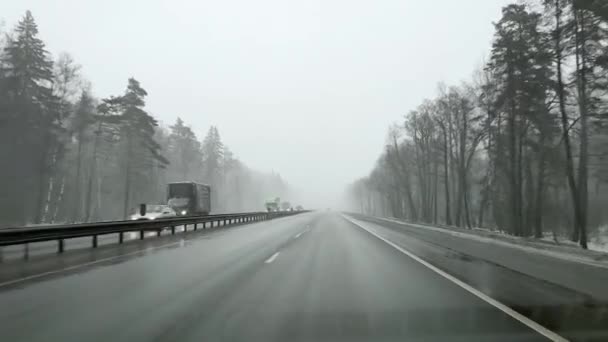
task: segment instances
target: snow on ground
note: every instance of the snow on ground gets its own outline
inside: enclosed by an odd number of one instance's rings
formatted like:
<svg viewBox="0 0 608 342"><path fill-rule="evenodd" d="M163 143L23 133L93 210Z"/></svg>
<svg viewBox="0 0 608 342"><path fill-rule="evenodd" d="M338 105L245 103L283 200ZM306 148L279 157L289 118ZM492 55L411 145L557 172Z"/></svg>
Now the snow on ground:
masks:
<svg viewBox="0 0 608 342"><path fill-rule="evenodd" d="M589 249L601 252L608 253L608 225L604 225L599 227L596 234L590 238L588 245Z"/></svg>
<svg viewBox="0 0 608 342"><path fill-rule="evenodd" d="M606 225L598 228L597 232L595 232L589 237L588 244L588 249L594 251L605 253L608 253L608 225ZM568 246L578 248L579 246L577 242L571 241L568 237L562 236L554 236L551 232L546 232L540 240L550 243L559 245L564 246Z"/></svg>
<svg viewBox="0 0 608 342"><path fill-rule="evenodd" d="M531 253L541 254L569 261L582 263L598 267L608 268L608 263L605 258L599 258L597 252L605 252L605 250L595 250L598 245L594 241L593 245L594 249L587 251L578 248L578 245L574 244L575 247L555 244L552 235L549 243L528 238L517 237L492 231L486 230L482 235L480 231L469 231L462 229L450 229L450 227L435 227L431 225L407 222L396 219L377 217L376 218L397 223L449 234L455 236L475 240L486 243L496 244L509 247ZM606 248L606 241L603 239L599 246ZM598 234L605 238L608 234ZM592 248L590 243L589 247Z"/></svg>

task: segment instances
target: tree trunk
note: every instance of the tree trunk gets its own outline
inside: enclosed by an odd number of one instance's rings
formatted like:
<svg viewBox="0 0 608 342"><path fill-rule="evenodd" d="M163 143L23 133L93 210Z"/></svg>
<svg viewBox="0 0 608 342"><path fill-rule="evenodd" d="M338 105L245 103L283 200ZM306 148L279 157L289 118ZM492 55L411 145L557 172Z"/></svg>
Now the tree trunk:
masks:
<svg viewBox="0 0 608 342"><path fill-rule="evenodd" d="M74 192L74 200L72 204L72 213L71 222L78 222L80 218L81 208L81 173L82 161L81 163L82 155L82 141L84 136L83 132L79 132L78 137L78 143L76 161L76 173L74 181L73 194Z"/></svg>
<svg viewBox="0 0 608 342"><path fill-rule="evenodd" d="M51 209L54 189L55 183L55 179L54 175L50 175L48 182L48 188L46 194L46 198L44 206L43 212L40 223L47 222ZM54 169L57 162L57 156L59 152L59 145L53 151L51 159L50 169Z"/></svg>
<svg viewBox="0 0 608 342"><path fill-rule="evenodd" d="M468 229L472 229L471 221L470 216L469 205L468 190L467 188L468 186L465 180L465 184L463 186L463 196L464 204L465 222Z"/></svg>
<svg viewBox="0 0 608 342"><path fill-rule="evenodd" d="M468 129L467 114L465 109L461 107L461 128L459 134L458 170L459 181L458 186L459 191L458 194L457 209L456 213L457 217L457 226L462 227L461 217L462 213L462 206L464 203L465 217L466 224L470 229L470 220L468 210L468 205L466 195L466 172L465 166L466 160L466 138L468 134Z"/></svg>
<svg viewBox="0 0 608 342"><path fill-rule="evenodd" d="M535 208L534 215L534 238L542 238L542 221L544 210L544 204L543 204L545 185L545 163L546 153L544 145L545 141L545 135L541 130L540 146L539 167L538 165L537 183L536 196L534 208Z"/></svg>
<svg viewBox="0 0 608 342"><path fill-rule="evenodd" d="M585 16L584 11L579 10L575 10L576 40L576 58L578 94L578 101L580 113L580 123L581 127L580 136L578 175L578 193L580 212L579 242L582 248L587 248L587 216L588 188L588 113L587 99L588 97L587 91L586 68L586 45Z"/></svg>
<svg viewBox="0 0 608 342"><path fill-rule="evenodd" d="M558 95L560 112L564 146L566 157L566 174L573 204L574 214L574 226L573 235L578 236L581 230L582 214L580 206L579 196L574 173L574 165L571 144L569 134L568 116L566 111L565 94L562 72L562 60L561 33L561 9L560 0L555 0L556 9L555 16L556 22L555 39L557 84L556 90ZM587 248L586 241L581 244L582 248Z"/></svg>
<svg viewBox="0 0 608 342"><path fill-rule="evenodd" d="M528 224L527 215L524 215L524 171L529 167L525 161L526 157L523 148L523 142L524 138L527 134L526 122L524 116L520 116L520 120L518 120L516 140L517 138L517 168L516 166L517 174L517 189L518 193L517 200L517 211L519 220L520 232L520 236L528 235L530 227Z"/></svg>
<svg viewBox="0 0 608 342"><path fill-rule="evenodd" d="M436 157L434 158L433 175L433 223L437 225L438 215L438 169L439 163Z"/></svg>
<svg viewBox="0 0 608 342"><path fill-rule="evenodd" d="M484 190L482 190L481 198L480 203L478 216L477 225L479 227L483 227L483 222L485 210L487 203L488 194L488 190L485 186L485 183L484 185Z"/></svg>
<svg viewBox="0 0 608 342"><path fill-rule="evenodd" d="M93 183L97 175L97 164L98 150L100 142L100 138L102 125L101 120L98 124L97 129L95 133L96 135L93 147L91 166L89 177L87 183L86 195L85 208L85 217L84 221L89 222L91 218L92 199L93 187Z"/></svg>
<svg viewBox="0 0 608 342"><path fill-rule="evenodd" d="M58 215L59 209L61 206L63 202L65 186L65 175L64 173L61 179L61 184L59 192L55 206L53 214L51 219L51 223L55 223Z"/></svg>
<svg viewBox="0 0 608 342"><path fill-rule="evenodd" d="M448 150L447 133L445 127L442 127L443 131L444 141L444 162L443 160L444 168L444 174L445 196L445 205L446 225L452 225L451 215L450 208L450 183L449 185L450 176L449 178Z"/></svg>
<svg viewBox="0 0 608 342"><path fill-rule="evenodd" d="M404 160L402 158L396 137L393 137L393 145L395 150L396 156L397 161L401 167L402 171L401 170L402 177L398 178L402 180L401 183L405 191L410 213L410 218L414 221L418 221L418 214L413 197L412 191L411 190L410 175Z"/></svg>
<svg viewBox="0 0 608 342"><path fill-rule="evenodd" d="M525 184L524 188L525 198L525 202L523 202L524 218L523 232L524 236L531 236L533 235L535 212L539 211L535 206L536 204L534 200L536 198L535 189L536 191L535 182L532 169L532 162L530 161L530 157L526 154L523 167L525 171Z"/></svg>
<svg viewBox="0 0 608 342"><path fill-rule="evenodd" d="M42 135L43 136L41 142L42 143L38 162L38 171L37 198L36 208L34 220L35 223L42 223L44 219L43 217L46 200L46 195L48 195L47 183L48 161L49 154L50 148L48 147L50 143L50 132L43 132Z"/></svg>
<svg viewBox="0 0 608 342"><path fill-rule="evenodd" d="M517 140L515 112L514 104L512 104L508 119L508 134L509 142L508 146L509 154L509 175L510 195L511 223L513 234L517 236L521 235L520 225L521 219L518 212L519 200L520 196L518 191L517 174L518 173L517 166ZM514 102L512 98L510 102Z"/></svg>
<svg viewBox="0 0 608 342"><path fill-rule="evenodd" d="M453 194L457 194L458 176L457 168L455 164L454 157L454 129L451 114L448 120L448 146L449 152L448 157L449 155L450 179L450 186L451 184L450 193ZM452 224L460 225L459 221L458 212L458 208L453 215L456 215L455 220Z"/></svg>
<svg viewBox="0 0 608 342"><path fill-rule="evenodd" d="M428 198L427 198L429 194L427 190L427 176L425 173L426 163L423 151L421 152L422 145L418 137L417 128L414 127L414 137L413 135L414 147L413 147L416 157L416 163L418 175L419 187L419 191L418 191L421 214L422 221L428 222Z"/></svg>
<svg viewBox="0 0 608 342"><path fill-rule="evenodd" d="M125 219L128 217L129 211L129 207L131 191L131 177L132 169L131 171L133 153L132 148L132 138L128 132L127 141L126 162L125 183L124 196L123 215Z"/></svg>

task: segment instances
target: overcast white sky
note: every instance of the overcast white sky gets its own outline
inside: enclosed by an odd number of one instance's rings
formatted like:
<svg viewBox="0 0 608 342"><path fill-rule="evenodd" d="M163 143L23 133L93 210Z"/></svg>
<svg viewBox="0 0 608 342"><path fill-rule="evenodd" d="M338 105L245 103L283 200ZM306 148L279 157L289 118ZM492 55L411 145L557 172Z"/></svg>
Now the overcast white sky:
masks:
<svg viewBox="0 0 608 342"><path fill-rule="evenodd" d="M5 22L5 29L11 29L28 8L39 23L40 35L53 55L66 50L80 63L98 98L122 93L128 77L136 77L149 92L148 110L163 122L170 125L180 115L202 139L209 125L217 125L224 141L242 161L254 169L277 172L302 193L307 207L331 205L340 197L346 184L368 173L382 150L388 125L427 98L434 96L439 80L453 85L468 78L489 52L493 30L492 22L498 20L501 8L509 0L382 0L378 1L334 0L212 0L175 0L171 1L137 0L4 0L0 2L0 16Z"/></svg>

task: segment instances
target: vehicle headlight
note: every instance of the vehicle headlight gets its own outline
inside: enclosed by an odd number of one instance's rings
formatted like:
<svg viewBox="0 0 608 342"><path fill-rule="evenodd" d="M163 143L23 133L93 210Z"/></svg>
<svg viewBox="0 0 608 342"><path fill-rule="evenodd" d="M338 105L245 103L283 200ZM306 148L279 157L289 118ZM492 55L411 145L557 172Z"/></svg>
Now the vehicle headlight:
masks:
<svg viewBox="0 0 608 342"><path fill-rule="evenodd" d="M150 220L153 220L157 217L149 217Z"/></svg>
<svg viewBox="0 0 608 342"><path fill-rule="evenodd" d="M187 211L186 210L182 210L181 213L181 215L186 215L187 213Z"/></svg>

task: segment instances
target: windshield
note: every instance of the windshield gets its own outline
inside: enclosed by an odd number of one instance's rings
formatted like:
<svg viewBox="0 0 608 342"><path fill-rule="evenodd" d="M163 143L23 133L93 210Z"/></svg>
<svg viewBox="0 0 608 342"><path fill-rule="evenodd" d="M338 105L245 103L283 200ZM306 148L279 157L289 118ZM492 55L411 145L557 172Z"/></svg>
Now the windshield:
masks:
<svg viewBox="0 0 608 342"><path fill-rule="evenodd" d="M170 206L174 208L178 208L187 207L190 202L191 201L187 198L170 198L168 202L169 206Z"/></svg>
<svg viewBox="0 0 608 342"><path fill-rule="evenodd" d="M539 341L608 341L608 0L237 0L217 1L177 0L0 0L0 341Z"/></svg>
<svg viewBox="0 0 608 342"><path fill-rule="evenodd" d="M192 194L193 190L193 185L191 184L169 184L168 194L169 198L188 198L193 195Z"/></svg>
<svg viewBox="0 0 608 342"><path fill-rule="evenodd" d="M147 212L150 212L159 213L164 211L166 207L161 205L148 205L146 206Z"/></svg>

